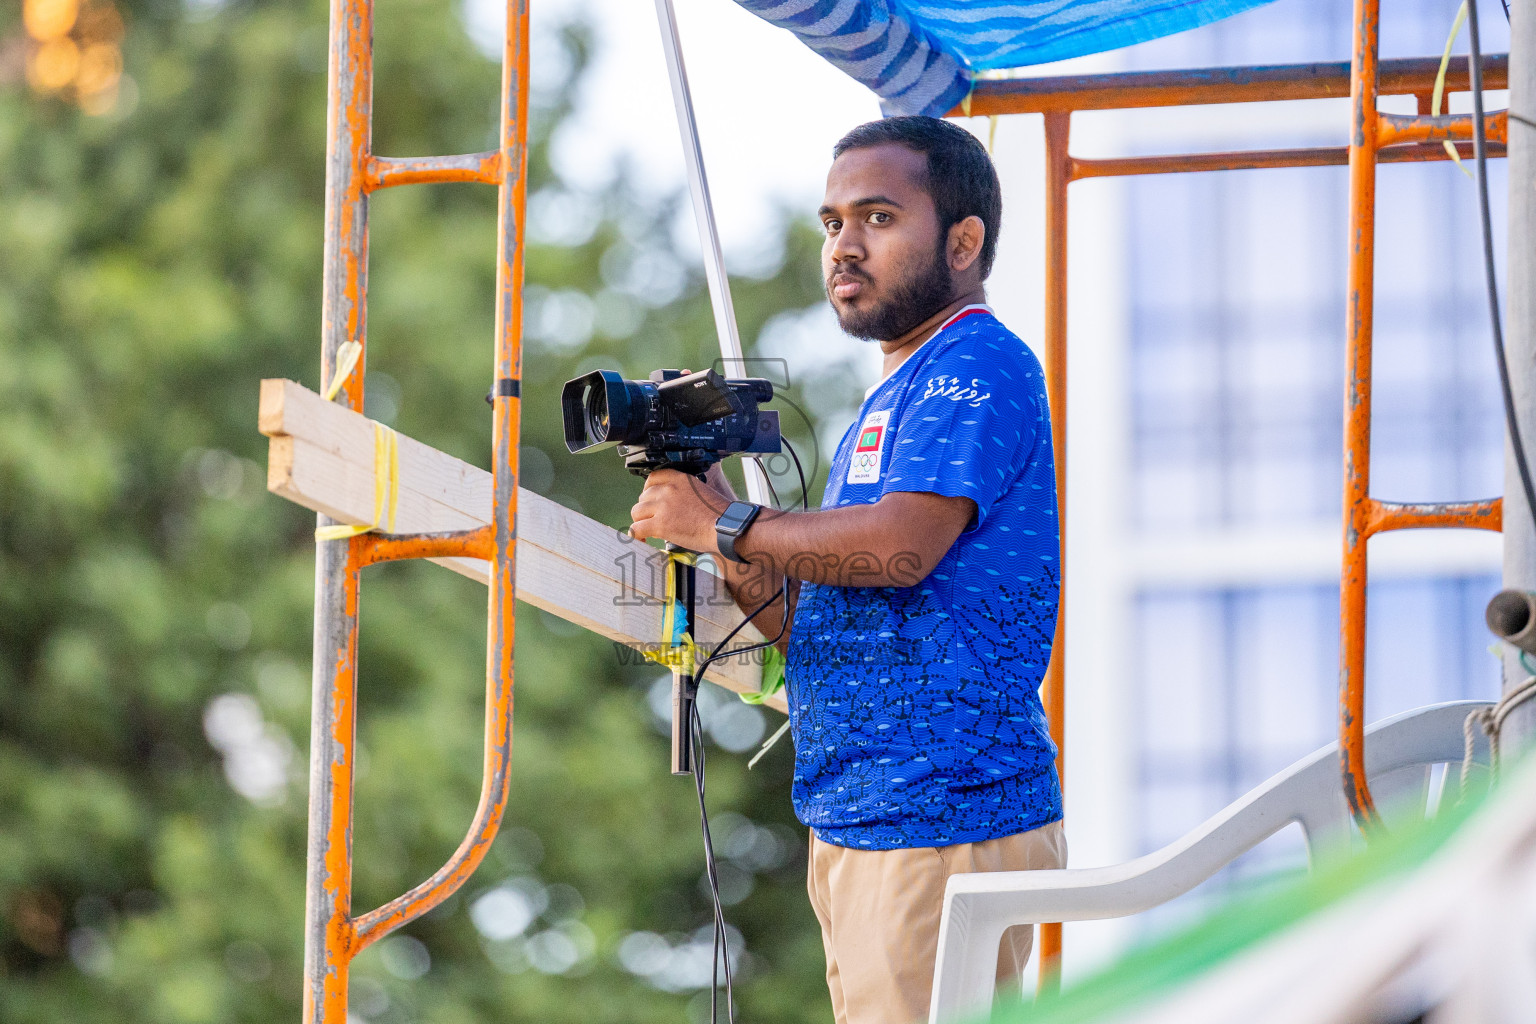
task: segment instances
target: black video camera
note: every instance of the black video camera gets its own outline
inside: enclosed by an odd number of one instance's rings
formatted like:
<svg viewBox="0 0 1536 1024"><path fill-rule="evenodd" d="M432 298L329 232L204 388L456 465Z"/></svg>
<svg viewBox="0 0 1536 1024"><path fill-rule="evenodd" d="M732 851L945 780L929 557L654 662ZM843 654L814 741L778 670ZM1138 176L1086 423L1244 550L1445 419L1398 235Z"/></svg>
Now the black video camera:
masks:
<svg viewBox="0 0 1536 1024"><path fill-rule="evenodd" d="M599 370L566 382L562 395L564 433L568 451L578 453L617 446L628 470L642 477L657 469L672 468L701 478L711 466L732 454L768 454L782 451L778 411L759 410L759 404L773 399L773 384L762 378L725 379L711 370L686 374L674 369L655 370L647 381L625 380L615 371Z"/></svg>

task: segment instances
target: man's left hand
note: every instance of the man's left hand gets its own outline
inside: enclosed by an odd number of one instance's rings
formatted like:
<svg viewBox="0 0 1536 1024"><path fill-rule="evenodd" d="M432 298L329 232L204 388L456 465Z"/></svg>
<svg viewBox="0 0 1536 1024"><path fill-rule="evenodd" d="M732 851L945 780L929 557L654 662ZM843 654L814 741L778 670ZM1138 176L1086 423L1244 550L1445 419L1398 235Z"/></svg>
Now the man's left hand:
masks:
<svg viewBox="0 0 1536 1024"><path fill-rule="evenodd" d="M658 538L699 553L718 554L715 523L732 500L709 484L676 470L662 469L653 472L647 477L638 501L631 510L632 524L628 533L637 539Z"/></svg>

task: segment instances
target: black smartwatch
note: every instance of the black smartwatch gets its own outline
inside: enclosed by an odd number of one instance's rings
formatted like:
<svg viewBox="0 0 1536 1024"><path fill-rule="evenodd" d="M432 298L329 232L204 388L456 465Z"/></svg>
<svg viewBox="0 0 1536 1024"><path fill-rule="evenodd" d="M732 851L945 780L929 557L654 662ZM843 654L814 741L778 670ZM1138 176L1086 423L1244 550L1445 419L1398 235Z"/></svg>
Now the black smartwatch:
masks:
<svg viewBox="0 0 1536 1024"><path fill-rule="evenodd" d="M734 501L726 509L718 519L716 525L717 541L720 552L726 559L745 564L747 560L736 553L735 544L746 532L762 510L762 506L750 502Z"/></svg>

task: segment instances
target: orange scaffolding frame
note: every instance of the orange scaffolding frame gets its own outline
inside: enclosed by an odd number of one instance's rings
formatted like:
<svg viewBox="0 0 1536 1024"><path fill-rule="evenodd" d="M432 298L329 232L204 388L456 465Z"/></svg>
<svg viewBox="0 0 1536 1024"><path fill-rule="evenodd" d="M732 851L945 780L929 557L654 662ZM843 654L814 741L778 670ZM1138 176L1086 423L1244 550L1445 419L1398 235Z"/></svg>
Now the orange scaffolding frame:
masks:
<svg viewBox="0 0 1536 1024"><path fill-rule="evenodd" d="M1501 530L1501 500L1436 504L1403 504L1379 501L1369 493L1376 165L1450 159L1442 143L1450 142L1462 157L1471 158L1472 116L1431 114L1431 97L1440 62L1432 58L1379 60L1379 0L1355 0L1354 47L1351 62L1212 68L1198 70L979 80L967 102L949 117L1042 113L1045 149L1045 233L1044 360L1056 457L1057 499L1065 555L1067 377L1068 187L1072 182L1090 178L1286 167L1349 166L1349 242L1344 453L1344 552L1341 579L1339 730L1343 789L1353 815L1363 829L1378 820L1364 770L1364 678L1368 539L1379 532L1429 526ZM1352 101L1349 143L1345 146L1087 159L1071 156L1068 145L1073 112L1341 98ZM1065 600L1041 694L1058 752L1057 768L1065 783ZM1040 973L1042 990L1059 984L1061 925L1041 926ZM1489 156L1503 156L1507 127L1506 110L1484 115ZM1507 88L1508 55L1484 58L1484 88ZM1397 115L1377 110L1379 96L1416 96L1417 114ZM1470 72L1465 64L1447 69L1445 93L1470 90ZM1063 557L1063 600L1068 579Z"/></svg>
<svg viewBox="0 0 1536 1024"><path fill-rule="evenodd" d="M379 157L372 152L372 0L331 0L321 379L332 383L344 345L355 344L360 354L341 384L339 400L355 412L363 409L367 340L368 196L378 189L420 183L476 182L498 186L496 306L492 387L494 507L492 522L479 529L446 534L404 535L365 534L317 543L309 827L306 891L304 1021L346 1024L349 963L361 950L446 900L480 864L497 832L507 801L510 762L515 602L515 547L521 364L521 314L529 68L527 0L509 0L501 86L499 149L481 154L403 159ZM490 562L486 724L482 789L474 820L458 850L438 872L397 899L361 916L352 916L352 838L360 572L364 567L386 561L447 556L471 556ZM336 525L321 514L320 527Z"/></svg>
<svg viewBox="0 0 1536 1024"><path fill-rule="evenodd" d="M499 149L481 154L398 159L372 153L372 0L331 0L322 351L322 380L332 380L343 345L358 344L362 355L341 385L341 401L358 412L363 406L366 354L368 195L382 188L421 183L476 182L498 186L497 298L493 382L494 519L483 529L443 535L364 535L317 544L304 1006L305 1021L345 1024L349 963L364 948L447 899L479 865L499 827L508 792L512 721L517 446L520 424L521 328L529 57L527 0L510 0L504 49ZM1375 166L1381 162L1445 160L1442 140L1465 150L1473 128L1469 115L1430 117L1430 93L1439 63L1431 59L1378 61L1379 0L1355 0L1356 39L1350 63L978 81L966 115L1043 113L1046 155L1045 365L1057 455L1057 492L1062 522L1066 514L1067 202L1069 184L1084 178L1275 167L1349 165L1350 246L1345 425L1344 561L1341 582L1340 766L1350 807L1363 827L1375 816L1363 767L1366 546L1370 536L1387 530L1437 526L1501 529L1501 502L1409 505L1377 501L1369 492ZM359 580L363 567L384 561L452 555L482 558L491 562L484 773L479 808L463 844L438 872L403 896L356 917L351 911L353 778L356 715ZM1096 159L1075 158L1068 152L1072 112L1345 97L1352 97L1351 139L1342 147ZM1058 617L1053 657L1042 688L1065 779L1064 615ZM1042 987L1059 978L1060 925L1045 925L1041 937ZM1376 110L1380 95L1416 95L1419 113L1401 117ZM1507 115L1500 111L1485 118L1491 155L1502 155ZM1485 87L1507 86L1507 56L1486 59ZM1471 87L1465 69L1447 75L1447 91Z"/></svg>

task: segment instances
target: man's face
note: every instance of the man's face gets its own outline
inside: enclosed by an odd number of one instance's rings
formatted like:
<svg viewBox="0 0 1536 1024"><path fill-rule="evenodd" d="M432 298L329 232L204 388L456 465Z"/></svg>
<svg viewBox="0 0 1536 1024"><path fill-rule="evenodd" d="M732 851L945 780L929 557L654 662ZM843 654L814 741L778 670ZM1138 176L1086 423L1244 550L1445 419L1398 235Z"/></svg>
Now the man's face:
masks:
<svg viewBox="0 0 1536 1024"><path fill-rule="evenodd" d="M852 336L870 340L895 340L923 322L952 299L953 283L933 202L921 183L926 175L926 157L901 145L889 144L848 150L835 160L828 176L824 202L819 212L826 234L822 252L822 267L828 296L842 328Z"/></svg>

